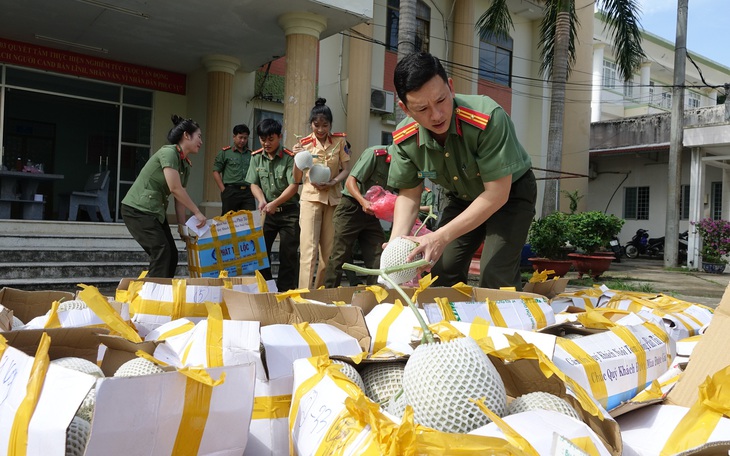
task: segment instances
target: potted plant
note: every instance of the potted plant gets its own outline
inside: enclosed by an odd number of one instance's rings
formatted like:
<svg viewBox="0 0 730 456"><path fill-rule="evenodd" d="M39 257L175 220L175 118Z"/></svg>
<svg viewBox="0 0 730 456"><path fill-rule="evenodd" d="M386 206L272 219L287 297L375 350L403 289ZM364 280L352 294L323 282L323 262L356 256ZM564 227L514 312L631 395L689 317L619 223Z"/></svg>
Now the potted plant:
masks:
<svg viewBox="0 0 730 456"><path fill-rule="evenodd" d="M554 276L563 277L570 269L572 263L567 257L569 249L566 245L570 238L571 225L568 221L569 216L561 212L554 212L546 216L533 221L528 233L528 244L537 257L529 258L534 270L539 271L551 270L555 271Z"/></svg>
<svg viewBox="0 0 730 456"><path fill-rule="evenodd" d="M728 262L726 256L730 251L730 222L719 219L706 218L696 222L692 222L696 227L699 234L702 240L701 254L702 258L702 267L705 272L716 273L723 273Z"/></svg>
<svg viewBox="0 0 730 456"><path fill-rule="evenodd" d="M617 216L597 211L589 211L570 215L570 220L572 236L569 242L583 253L581 254L576 253L568 255L573 259L574 265L580 276L586 273L595 278L599 277L602 273L609 269L610 265L614 258L613 253L609 256L594 255L599 249L608 248L612 239L620 232L625 221Z"/></svg>

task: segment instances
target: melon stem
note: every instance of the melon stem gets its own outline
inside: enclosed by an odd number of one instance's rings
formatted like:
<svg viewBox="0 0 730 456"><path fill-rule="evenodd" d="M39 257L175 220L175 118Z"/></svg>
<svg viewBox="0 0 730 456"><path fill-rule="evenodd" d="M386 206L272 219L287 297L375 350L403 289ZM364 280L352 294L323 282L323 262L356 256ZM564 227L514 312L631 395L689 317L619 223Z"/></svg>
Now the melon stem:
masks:
<svg viewBox="0 0 730 456"><path fill-rule="evenodd" d="M422 223L418 228L413 235L414 236L418 236L418 234L421 230L426 224L426 223L430 218L437 219L438 217L434 214L433 209L433 205L429 206L429 211L428 215L424 219Z"/></svg>
<svg viewBox="0 0 730 456"><path fill-rule="evenodd" d="M422 343L436 343L433 334L415 305L411 299L395 281L391 278L389 274L409 269L419 268L430 264L427 260L422 259L409 263L390 267L383 269L374 269L366 268L347 263L343 263L343 269L350 270L367 275L377 275L387 282L401 295L415 315L423 332Z"/></svg>

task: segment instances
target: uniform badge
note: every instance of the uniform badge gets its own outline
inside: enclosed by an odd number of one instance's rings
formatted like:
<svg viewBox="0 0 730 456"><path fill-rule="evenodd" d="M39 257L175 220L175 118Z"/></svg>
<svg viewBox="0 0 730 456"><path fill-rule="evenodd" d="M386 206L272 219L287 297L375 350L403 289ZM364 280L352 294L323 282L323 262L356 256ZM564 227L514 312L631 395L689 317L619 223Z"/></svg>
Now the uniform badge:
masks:
<svg viewBox="0 0 730 456"><path fill-rule="evenodd" d="M434 179L438 176L436 171L418 171L417 174L418 178L423 179L423 178Z"/></svg>

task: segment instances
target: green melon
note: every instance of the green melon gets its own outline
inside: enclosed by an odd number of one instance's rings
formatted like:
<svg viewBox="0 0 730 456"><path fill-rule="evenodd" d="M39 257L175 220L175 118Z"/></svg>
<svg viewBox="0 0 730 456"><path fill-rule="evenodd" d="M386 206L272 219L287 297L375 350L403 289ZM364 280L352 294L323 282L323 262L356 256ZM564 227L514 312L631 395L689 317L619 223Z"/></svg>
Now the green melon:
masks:
<svg viewBox="0 0 730 456"><path fill-rule="evenodd" d="M419 245L416 242L399 237L397 238L390 240L381 255L380 265L380 269L385 269L391 267L403 265L407 263L406 259L413 249ZM401 284L409 281L416 277L418 272L416 267L409 269L388 274L389 277L397 284ZM419 254L414 260L422 259L422 255ZM378 280L379 283L384 283L383 279L379 277Z"/></svg>
<svg viewBox="0 0 730 456"><path fill-rule="evenodd" d="M336 360L332 360L332 363L342 366L340 371L344 374L349 378L364 392L365 388L363 380L357 370L350 364L344 361Z"/></svg>
<svg viewBox="0 0 730 456"><path fill-rule="evenodd" d="M545 392L533 392L521 396L512 401L509 405L508 410L508 414L514 414L528 411L538 409L555 411L567 415L580 421L581 419L577 412L568 402L561 398L552 394Z"/></svg>
<svg viewBox="0 0 730 456"><path fill-rule="evenodd" d="M127 377L151 375L164 372L164 370L155 364L148 360L143 358L136 358L126 362L119 367L113 377Z"/></svg>
<svg viewBox="0 0 730 456"><path fill-rule="evenodd" d="M362 368L360 374L364 384L364 393L373 401L379 403L383 403L387 401L402 388L402 382L405 363L401 362L383 362L367 364Z"/></svg>
<svg viewBox="0 0 730 456"><path fill-rule="evenodd" d="M91 429L90 423L76 415L72 420L66 432L66 456L83 456L86 448Z"/></svg>

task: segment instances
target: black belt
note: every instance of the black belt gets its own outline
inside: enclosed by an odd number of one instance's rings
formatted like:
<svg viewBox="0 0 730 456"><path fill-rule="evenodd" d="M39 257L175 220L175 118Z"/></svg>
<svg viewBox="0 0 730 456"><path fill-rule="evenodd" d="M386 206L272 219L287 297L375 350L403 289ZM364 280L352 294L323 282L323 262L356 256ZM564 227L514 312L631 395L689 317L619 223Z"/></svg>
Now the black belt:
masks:
<svg viewBox="0 0 730 456"><path fill-rule="evenodd" d="M229 188L229 187L233 187L237 188L241 190L246 190L248 187L248 185L242 184L224 184L224 187Z"/></svg>
<svg viewBox="0 0 730 456"><path fill-rule="evenodd" d="M275 212L279 213L280 212L284 212L296 209L297 210L299 210L299 206L296 204L288 204L286 205L277 207Z"/></svg>

